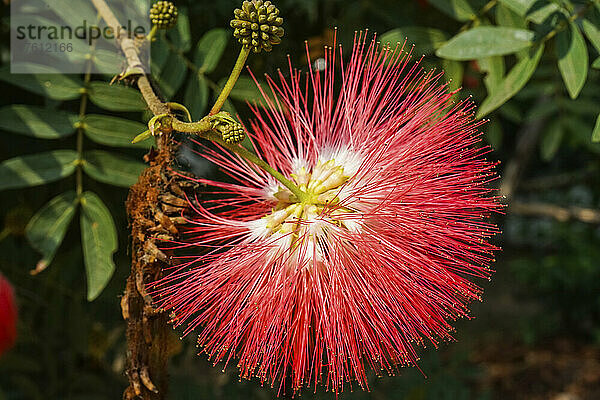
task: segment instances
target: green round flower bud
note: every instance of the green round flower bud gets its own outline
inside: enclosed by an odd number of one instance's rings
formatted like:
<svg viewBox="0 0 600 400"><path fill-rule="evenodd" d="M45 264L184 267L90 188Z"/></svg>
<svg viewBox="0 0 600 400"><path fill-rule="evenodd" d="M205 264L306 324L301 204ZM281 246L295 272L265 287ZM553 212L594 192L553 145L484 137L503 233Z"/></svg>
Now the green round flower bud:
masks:
<svg viewBox="0 0 600 400"><path fill-rule="evenodd" d="M149 15L152 24L156 26L160 29L168 29L173 27L177 23L178 13L176 6L172 2L168 1L158 1L152 5Z"/></svg>
<svg viewBox="0 0 600 400"><path fill-rule="evenodd" d="M221 134L224 141L229 144L235 144L240 142L244 140L245 136L245 132L243 126L238 123L231 123L233 124L228 124L224 126L220 129Z"/></svg>
<svg viewBox="0 0 600 400"><path fill-rule="evenodd" d="M234 37L245 47L252 50L257 53L263 50L268 52L272 50L273 45L279 44L284 33L284 29L281 27L283 23L283 18L279 16L279 10L270 1L256 0L244 1L241 9L235 9L234 14L235 18L229 23L234 29Z"/></svg>

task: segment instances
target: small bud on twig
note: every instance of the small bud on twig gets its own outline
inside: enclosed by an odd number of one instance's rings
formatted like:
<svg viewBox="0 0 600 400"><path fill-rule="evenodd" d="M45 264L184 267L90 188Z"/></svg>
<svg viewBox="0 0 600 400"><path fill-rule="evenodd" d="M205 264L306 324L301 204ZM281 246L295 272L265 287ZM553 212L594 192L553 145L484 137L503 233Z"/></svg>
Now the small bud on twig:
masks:
<svg viewBox="0 0 600 400"><path fill-rule="evenodd" d="M231 144L235 144L240 142L244 140L245 136L245 132L243 126L238 123L227 125L221 129L222 138L226 143Z"/></svg>
<svg viewBox="0 0 600 400"><path fill-rule="evenodd" d="M220 133L223 140L224 141L229 144L235 144L239 143L244 140L245 136L245 131L244 127L227 113L222 112L214 116L213 115L212 129Z"/></svg>

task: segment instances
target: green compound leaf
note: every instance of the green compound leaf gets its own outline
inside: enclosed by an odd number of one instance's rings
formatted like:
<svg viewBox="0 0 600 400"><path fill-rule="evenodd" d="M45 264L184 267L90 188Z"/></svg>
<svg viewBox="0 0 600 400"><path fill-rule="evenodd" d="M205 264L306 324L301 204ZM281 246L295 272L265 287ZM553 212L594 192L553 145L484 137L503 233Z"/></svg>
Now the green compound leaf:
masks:
<svg viewBox="0 0 600 400"><path fill-rule="evenodd" d="M473 9L466 0L428 0L432 5L448 15L459 21L467 21L473 19L476 15Z"/></svg>
<svg viewBox="0 0 600 400"><path fill-rule="evenodd" d="M89 97L92 102L101 108L112 111L144 111L147 107L140 93L136 90L132 88L120 85L111 85L106 82L100 82L96 81L90 83Z"/></svg>
<svg viewBox="0 0 600 400"><path fill-rule="evenodd" d="M5 161L0 164L0 190L13 189L29 187L53 182L70 175L75 171L77 160L77 153L72 150L56 150L48 152L16 157Z"/></svg>
<svg viewBox="0 0 600 400"><path fill-rule="evenodd" d="M600 69L600 57L598 57L592 64L592 68L596 69Z"/></svg>
<svg viewBox="0 0 600 400"><path fill-rule="evenodd" d="M600 113L597 117L594 129L592 135L592 139L591 137L592 142L600 142Z"/></svg>
<svg viewBox="0 0 600 400"><path fill-rule="evenodd" d="M556 12L560 12L560 8L557 4L538 0L498 0L504 5L512 10L520 16L525 17L529 20L537 24L541 23L552 14Z"/></svg>
<svg viewBox="0 0 600 400"><path fill-rule="evenodd" d="M522 89L529 80L535 71L544 50L544 46L540 45L533 53L522 59L515 65L502 81L495 89L482 103L477 114L477 118L481 118L502 105Z"/></svg>
<svg viewBox="0 0 600 400"><path fill-rule="evenodd" d="M179 89L184 82L187 74L187 66L181 56L176 53L171 53L159 78L159 83L164 95L169 99L171 99Z"/></svg>
<svg viewBox="0 0 600 400"><path fill-rule="evenodd" d="M261 106L266 107L265 99L253 79L249 77L243 76L239 78L230 94L230 98L241 101L246 101L251 103L255 102ZM263 81L258 81L265 93L271 101L274 101L273 93L268 84ZM219 84L219 87L223 87L227 79L223 79Z"/></svg>
<svg viewBox="0 0 600 400"><path fill-rule="evenodd" d="M209 89L206 80L203 75L193 74L186 88L184 96L184 102L187 106L193 118L199 118L204 115L208 103L209 93Z"/></svg>
<svg viewBox="0 0 600 400"><path fill-rule="evenodd" d="M587 19L583 19L582 26L585 34L588 39L597 51L600 52L600 28L593 23Z"/></svg>
<svg viewBox="0 0 600 400"><path fill-rule="evenodd" d="M118 53L114 51L110 51L102 49L98 49L93 53L93 57L91 59L95 66L98 71L112 71L119 66L124 62L124 57Z"/></svg>
<svg viewBox="0 0 600 400"><path fill-rule="evenodd" d="M154 76L160 76L161 71L163 70L169 56L170 52L169 47L166 40L163 36L159 36L157 40L152 42L151 47L151 71Z"/></svg>
<svg viewBox="0 0 600 400"><path fill-rule="evenodd" d="M58 110L52 110L44 107L25 105L11 105L0 108L0 129L33 137L45 139L55 139L65 137L74 133L78 117L76 114Z"/></svg>
<svg viewBox="0 0 600 400"><path fill-rule="evenodd" d="M417 56L431 54L438 48L446 42L447 38L446 32L433 28L414 26L407 26L405 27L397 28L389 31L380 36L379 40L383 46L389 44L393 49L397 43L403 44L406 40L407 45L406 48L410 50L410 45L414 44L413 54Z"/></svg>
<svg viewBox="0 0 600 400"><path fill-rule="evenodd" d="M18 73L20 74L11 74L9 67L0 68L0 80L19 87L34 93L56 100L72 100L80 97L83 89L83 83L81 80L63 75L58 70L45 66L27 63L21 63L13 65L13 69L21 71L30 71L30 74Z"/></svg>
<svg viewBox="0 0 600 400"><path fill-rule="evenodd" d="M443 60L444 78L448 83L448 90L453 91L459 89L462 85L464 70L463 63L457 61L449 60Z"/></svg>
<svg viewBox="0 0 600 400"><path fill-rule="evenodd" d="M498 4L496 7L496 19L497 25L521 29L527 29L527 22L524 17L520 15L515 12L510 8L502 4Z"/></svg>
<svg viewBox="0 0 600 400"><path fill-rule="evenodd" d="M502 147L503 137L504 136L502 126L499 119L495 118L488 124L485 133L485 139L490 146L495 150L499 150Z"/></svg>
<svg viewBox="0 0 600 400"><path fill-rule="evenodd" d="M564 134L564 130L562 125L559 120L555 120L546 128L540 143L540 155L543 161L550 161L553 159L559 148Z"/></svg>
<svg viewBox="0 0 600 400"><path fill-rule="evenodd" d="M82 196L81 201L82 211L80 221L83 252L87 278L87 297L88 301L92 301L97 298L102 291L107 285L115 270L115 265L112 258L117 249L117 233L113 219L109 211L100 198L95 194L91 192L85 192Z"/></svg>
<svg viewBox="0 0 600 400"><path fill-rule="evenodd" d="M178 16L177 23L174 29L169 30L167 34L171 39L175 45L178 49L185 53L191 49L192 42L188 12L186 7L178 7Z"/></svg>
<svg viewBox="0 0 600 400"><path fill-rule="evenodd" d="M484 81L485 85L489 93L493 92L497 86L501 83L503 78L504 78L505 68L504 58L500 56L494 56L478 60L477 62L482 72L487 72Z"/></svg>
<svg viewBox="0 0 600 400"><path fill-rule="evenodd" d="M579 30L575 24L571 24L570 29L561 32L557 35L556 44L556 50L558 61L558 66L570 96L574 99L578 96L587 78L588 66L588 56L587 47L583 38Z"/></svg>
<svg viewBox="0 0 600 400"><path fill-rule="evenodd" d="M117 117L103 115L91 114L84 117L83 125L84 132L88 138L97 143L108 146L121 147L125 147L148 148L151 142L131 144L131 142L136 135L148 127L141 123Z"/></svg>
<svg viewBox="0 0 600 400"><path fill-rule="evenodd" d="M25 234L31 246L41 253L43 257L37 264L35 271L40 272L46 268L53 260L57 250L62 242L75 213L78 203L75 191L68 191L57 196L40 209L31 219L26 227Z"/></svg>
<svg viewBox="0 0 600 400"><path fill-rule="evenodd" d="M73 6L73 2L70 0L42 0L47 4L48 8L58 15L60 18L70 26L75 27L80 26L85 20L89 23L96 20L98 14L91 3L92 2L79 2L77 6Z"/></svg>
<svg viewBox="0 0 600 400"><path fill-rule="evenodd" d="M230 33L227 29L216 28L205 33L198 43L195 54L194 62L196 66L198 66L201 73L210 73L214 71L218 64L226 48L229 39Z"/></svg>
<svg viewBox="0 0 600 400"><path fill-rule="evenodd" d="M534 37L534 33L527 30L503 27L489 26L480 26L461 33L451 39L435 52L438 57L456 60L468 60L510 54L522 50L531 46Z"/></svg>
<svg viewBox="0 0 600 400"><path fill-rule="evenodd" d="M93 178L103 183L124 187L129 187L136 183L139 176L146 167L143 163L134 159L121 155L99 150L84 153L84 161L83 168L86 173Z"/></svg>

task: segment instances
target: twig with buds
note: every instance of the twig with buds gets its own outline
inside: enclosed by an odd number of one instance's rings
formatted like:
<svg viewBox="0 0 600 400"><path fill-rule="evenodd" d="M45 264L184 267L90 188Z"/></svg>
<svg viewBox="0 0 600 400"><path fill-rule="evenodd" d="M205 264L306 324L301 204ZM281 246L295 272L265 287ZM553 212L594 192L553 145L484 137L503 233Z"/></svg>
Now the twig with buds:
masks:
<svg viewBox="0 0 600 400"><path fill-rule="evenodd" d="M244 128L232 116L221 109L238 79L250 52L270 51L273 45L280 43L284 32L279 11L270 1L254 0L244 2L241 9L236 9L230 25L235 28L234 35L242 45L238 59L222 91L208 115L196 122L192 122L188 110L182 105L162 101L154 91L139 56L136 40L121 32L123 28L105 0L92 0L100 16L115 33L117 42L126 58L127 66L120 78L134 79L146 103L154 116L148 124L149 130L135 137L134 142L156 135L158 151L145 156L151 166L144 171L135 185L131 187L127 203L127 210L131 221L132 241L132 265L125 292L121 304L124 317L127 321L128 356L127 373L130 384L123 395L125 399L141 398L151 400L164 399L166 395L167 377L167 316L162 312L153 308L151 299L145 291L146 277L157 279L168 259L154 243L163 236L172 240L178 233L176 225L178 219L168 214L175 209L180 214L183 208L175 206L181 203L186 204L184 190L167 168L173 157L173 146L169 135L173 131L196 135L219 144L261 168L279 180L300 199L304 194L298 187L253 153L238 145L244 138ZM153 27L148 36L144 38L144 44L149 46L158 29L168 29L176 24L177 10L172 2L160 0L153 5L149 14ZM188 121L179 120L174 111L182 111L187 115Z"/></svg>

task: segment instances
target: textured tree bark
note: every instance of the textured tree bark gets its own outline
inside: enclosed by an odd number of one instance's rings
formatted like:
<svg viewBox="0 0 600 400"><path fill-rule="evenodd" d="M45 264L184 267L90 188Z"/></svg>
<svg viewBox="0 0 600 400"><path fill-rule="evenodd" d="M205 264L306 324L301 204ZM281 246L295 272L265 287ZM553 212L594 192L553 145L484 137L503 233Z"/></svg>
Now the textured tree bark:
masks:
<svg viewBox="0 0 600 400"><path fill-rule="evenodd" d="M153 132L157 140L157 150L152 150L144 157L149 166L140 176L137 183L131 187L126 205L131 230L132 242L131 250L132 258L131 270L121 302L122 315L127 322L127 354L126 373L130 384L123 394L124 399L162 400L166 398L168 382L169 336L168 316L163 312L154 308L151 297L146 290L147 284L160 279L164 267L169 266L169 258L156 246L161 240L174 240L179 233L176 225L186 223L182 215L188 204L185 190L195 190L196 185L190 180L186 180L181 172L174 174L170 167L176 149L168 132ZM127 35L120 35L121 25L105 0L91 0L99 14L117 35L117 41L127 61L127 66L120 78L136 83L150 111L156 116L171 114L169 107L157 94L144 70L138 54L137 38L131 38ZM183 132L193 133L200 128L203 133L212 128L209 121L186 125L173 116L173 120Z"/></svg>
<svg viewBox="0 0 600 400"><path fill-rule="evenodd" d="M162 277L163 268L170 265L169 258L158 247L161 241L176 239L179 233L176 225L183 223L182 214L188 206L184 190L194 188L193 183L182 178L180 174L173 174L169 167L174 153L174 147L168 135L161 135L158 139L158 151L152 151L145 157L150 166L144 171L135 185L131 187L126 205L130 223L132 239L132 262L131 271L121 303L123 315L127 322L127 360L126 371L129 381L129 385L124 394L125 399L161 400L166 398L168 381L169 335L173 335L168 325L168 315L153 307L151 298L146 289L148 284Z"/></svg>
<svg viewBox="0 0 600 400"><path fill-rule="evenodd" d="M155 242L157 233L156 228L161 226L156 221L156 209L164 183L162 178L171 158L169 146L163 144L169 139L163 136L157 154L151 153L146 156L151 166L144 171L135 185L131 187L127 202L127 210L131 227L132 243L131 251L132 255L131 273L128 278L124 295L121 303L123 315L127 322L127 362L126 371L129 381L129 385L124 394L125 399L141 398L150 400L165 399L167 388L167 365L168 361L167 348L167 316L153 308L151 299L145 289L146 282L160 278L163 265L169 260L156 248Z"/></svg>

